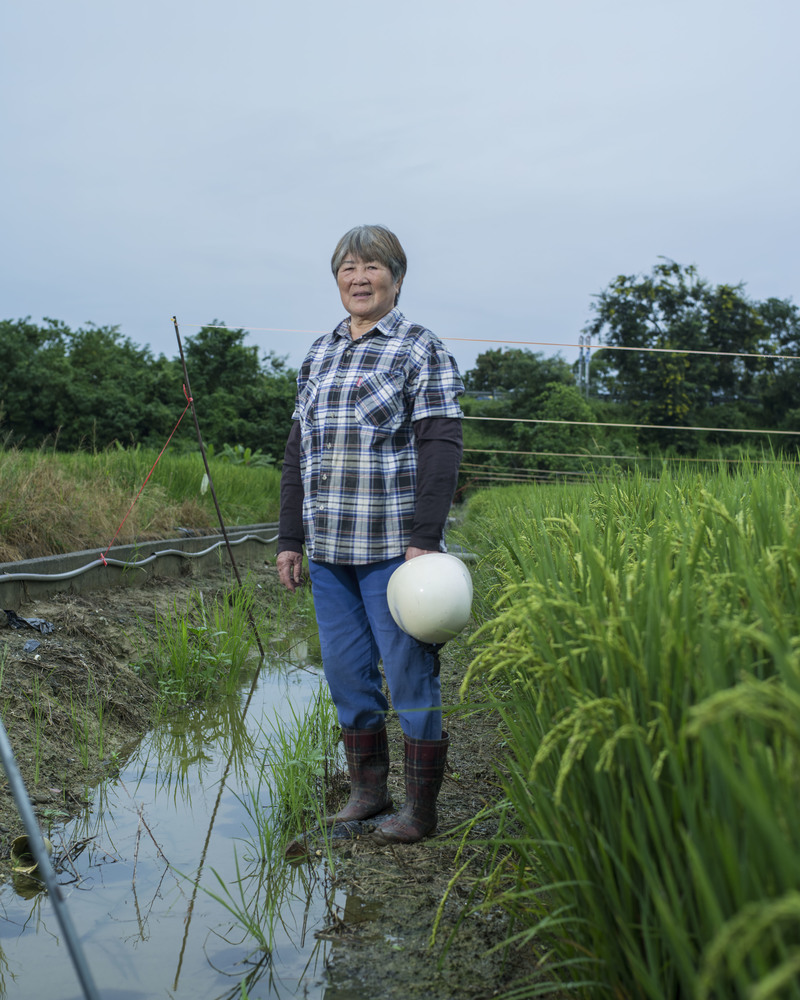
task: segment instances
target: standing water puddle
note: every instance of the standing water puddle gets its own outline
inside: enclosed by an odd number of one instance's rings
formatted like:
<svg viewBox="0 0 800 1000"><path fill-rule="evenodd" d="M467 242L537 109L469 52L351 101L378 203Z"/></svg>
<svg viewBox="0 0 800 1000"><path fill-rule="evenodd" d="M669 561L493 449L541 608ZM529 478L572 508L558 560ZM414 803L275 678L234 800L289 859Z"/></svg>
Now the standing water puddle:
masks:
<svg viewBox="0 0 800 1000"><path fill-rule="evenodd" d="M245 696L220 705L193 709L154 728L122 766L118 779L109 779L98 788L85 815L52 832L55 849L86 842L82 852L57 877L100 996L106 1000L130 998L241 998L241 983L246 977L249 998L322 997L325 991L325 965L329 943L313 936L327 921L326 865L294 867L284 864L266 876L280 885L263 887L265 869L252 859L253 821L245 805L255 784L266 733L276 715L291 720L290 705L300 717L319 689L320 676L307 670L290 674L264 666L243 723ZM44 893L29 894L20 882L0 888L0 998L77 998L83 995L53 909ZM270 954L257 950L253 938L222 904L241 902L237 882L241 875L246 898L276 890L277 910Z"/></svg>

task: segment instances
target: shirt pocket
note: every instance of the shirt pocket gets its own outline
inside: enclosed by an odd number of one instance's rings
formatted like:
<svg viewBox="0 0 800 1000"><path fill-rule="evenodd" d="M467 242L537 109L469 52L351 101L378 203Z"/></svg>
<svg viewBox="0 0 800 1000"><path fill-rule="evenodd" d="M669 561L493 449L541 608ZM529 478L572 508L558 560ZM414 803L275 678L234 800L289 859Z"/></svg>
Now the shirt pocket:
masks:
<svg viewBox="0 0 800 1000"><path fill-rule="evenodd" d="M355 402L355 415L360 428L377 437L386 437L396 432L404 422L405 416L404 378L402 373L382 372L373 372L364 376L356 389Z"/></svg>
<svg viewBox="0 0 800 1000"><path fill-rule="evenodd" d="M301 430L306 431L309 427L313 417L319 390L319 378L315 376L311 376L306 382L298 398L296 407L301 426Z"/></svg>

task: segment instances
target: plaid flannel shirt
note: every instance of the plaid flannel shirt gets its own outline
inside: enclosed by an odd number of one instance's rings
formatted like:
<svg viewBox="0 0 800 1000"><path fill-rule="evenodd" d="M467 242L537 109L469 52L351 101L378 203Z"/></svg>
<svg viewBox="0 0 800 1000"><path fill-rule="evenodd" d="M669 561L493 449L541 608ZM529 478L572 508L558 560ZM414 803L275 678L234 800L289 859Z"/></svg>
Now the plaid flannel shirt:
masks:
<svg viewBox="0 0 800 1000"><path fill-rule="evenodd" d="M410 324L395 307L372 331L352 341L348 319L313 344L298 375L298 392L293 417L301 422L300 463L304 495L303 514L306 548L310 558L321 563L362 564L397 557L407 549L415 509L417 458L412 422L429 417L461 418L457 398L464 389L455 361L436 336L422 326Z"/></svg>

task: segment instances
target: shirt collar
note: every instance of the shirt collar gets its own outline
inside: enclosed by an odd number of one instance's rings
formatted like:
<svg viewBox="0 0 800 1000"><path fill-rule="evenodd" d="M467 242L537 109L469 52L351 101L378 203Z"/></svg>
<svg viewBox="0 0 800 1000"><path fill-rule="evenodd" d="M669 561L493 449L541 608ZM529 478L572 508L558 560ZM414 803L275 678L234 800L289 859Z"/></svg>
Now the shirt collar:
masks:
<svg viewBox="0 0 800 1000"><path fill-rule="evenodd" d="M399 334L401 325L404 321L404 317L401 311L395 306L389 313L382 317L369 334L377 331L387 336L395 336ZM350 338L350 317L347 317L338 324L336 328L332 331L334 336L344 337L349 340Z"/></svg>

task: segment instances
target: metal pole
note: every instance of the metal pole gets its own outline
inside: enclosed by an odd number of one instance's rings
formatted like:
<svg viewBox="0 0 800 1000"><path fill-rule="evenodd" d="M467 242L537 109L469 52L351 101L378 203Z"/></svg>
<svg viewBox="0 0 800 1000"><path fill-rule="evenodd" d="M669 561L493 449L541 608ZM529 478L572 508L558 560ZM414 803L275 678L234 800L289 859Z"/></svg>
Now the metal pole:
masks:
<svg viewBox="0 0 800 1000"><path fill-rule="evenodd" d="M177 340L184 376L185 390L190 403L201 455L208 480L210 490L229 558L240 589L242 588L242 582L228 536L225 524L217 498L194 402L191 390L182 342L176 316L172 317ZM261 657L262 664L266 654L252 613L249 609L247 613L249 623L254 635Z"/></svg>
<svg viewBox="0 0 800 1000"><path fill-rule="evenodd" d="M183 347L178 325L177 318L172 317L184 374L186 392L190 402L200 450L217 516L230 559L240 588L242 585L214 488L211 473L191 391ZM208 828L199 866L194 882L194 888L184 922L185 928L173 988L177 990L196 898L210 840L222 796L236 749L232 748L220 785L217 797ZM248 619L260 651L262 665L265 658L265 652L251 611L248 611ZM260 672L256 671L253 678L242 714L242 718L246 717Z"/></svg>
<svg viewBox="0 0 800 1000"><path fill-rule="evenodd" d="M0 719L0 756L7 776L10 789L28 836L28 842L58 919L77 975L87 1000L100 1000L78 938L69 914L43 841L42 835L3 724Z"/></svg>

